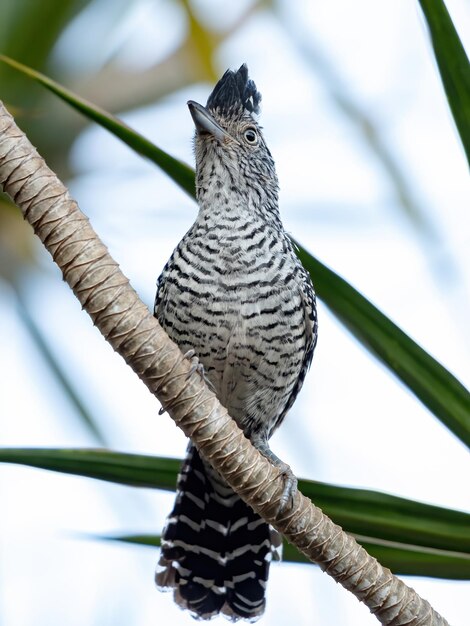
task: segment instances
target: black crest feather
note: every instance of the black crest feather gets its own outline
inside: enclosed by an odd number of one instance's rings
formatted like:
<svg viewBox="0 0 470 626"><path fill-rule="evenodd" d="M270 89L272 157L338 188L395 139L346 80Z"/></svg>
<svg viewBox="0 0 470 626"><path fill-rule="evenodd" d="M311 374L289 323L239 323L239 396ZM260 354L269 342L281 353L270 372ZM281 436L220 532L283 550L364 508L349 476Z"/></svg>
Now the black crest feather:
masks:
<svg viewBox="0 0 470 626"><path fill-rule="evenodd" d="M249 79L247 66L244 63L237 71L227 70L214 88L208 99L206 107L210 110L214 110L218 109L221 113L227 113L235 109L244 109L250 113L258 114L261 95L257 89L253 80Z"/></svg>

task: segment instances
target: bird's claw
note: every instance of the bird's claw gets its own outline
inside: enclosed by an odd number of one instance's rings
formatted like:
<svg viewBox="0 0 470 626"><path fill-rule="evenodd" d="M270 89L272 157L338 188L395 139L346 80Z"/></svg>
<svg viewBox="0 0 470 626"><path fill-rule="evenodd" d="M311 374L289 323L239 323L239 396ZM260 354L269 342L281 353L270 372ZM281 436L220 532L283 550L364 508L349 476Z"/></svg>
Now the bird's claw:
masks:
<svg viewBox="0 0 470 626"><path fill-rule="evenodd" d="M205 371L203 364L200 362L193 349L189 349L183 356L183 358L189 360L191 364L190 368L187 375L187 379L189 379L193 373L197 372L204 381L209 388L215 393L215 389L212 383L208 378Z"/></svg>
<svg viewBox="0 0 470 626"><path fill-rule="evenodd" d="M284 479L284 488L279 503L278 514L282 514L285 510L288 504L293 501L297 489L298 481L289 465L281 460L274 454L265 441L253 441L253 443L260 453L268 459L274 467L278 468L280 473Z"/></svg>
<svg viewBox="0 0 470 626"><path fill-rule="evenodd" d="M200 362L193 349L190 349L183 355L183 359L189 360L191 365L187 375L187 380L196 370L203 378L204 372L204 367Z"/></svg>
<svg viewBox="0 0 470 626"><path fill-rule="evenodd" d="M298 481L292 470L288 464L281 462L279 465L275 464L279 469L280 472L284 479L284 486L282 495L280 500L279 509L279 513L283 513L290 501L293 501L298 485Z"/></svg>

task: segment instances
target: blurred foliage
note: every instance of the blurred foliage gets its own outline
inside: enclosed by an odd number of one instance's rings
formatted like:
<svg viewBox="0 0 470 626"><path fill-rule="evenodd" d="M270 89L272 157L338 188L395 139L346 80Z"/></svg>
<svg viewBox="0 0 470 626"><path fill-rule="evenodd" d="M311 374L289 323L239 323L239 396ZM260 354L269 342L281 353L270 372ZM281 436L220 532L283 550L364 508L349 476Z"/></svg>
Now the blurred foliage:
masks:
<svg viewBox="0 0 470 626"><path fill-rule="evenodd" d="M35 264L35 247L36 243L32 236L32 227L24 221L16 206L4 195L0 195L0 278L14 285L18 283L21 279L23 272Z"/></svg>
<svg viewBox="0 0 470 626"><path fill-rule="evenodd" d="M47 68L51 52L60 35L70 22L91 0L46 0L39 2L32 0L3 0L0 4L0 52L41 69ZM48 108L43 107L45 93L33 88L7 66L3 65L0 69L0 83L2 87L1 98L21 124L33 143L44 145L48 158L55 162L54 156L48 149L50 137L55 135L55 128L51 121L44 123L44 118L48 113Z"/></svg>
<svg viewBox="0 0 470 626"><path fill-rule="evenodd" d="M91 0L43 0L39 2L32 0L3 0L0 4L0 39L2 52L27 64L31 64L38 68L45 68L52 49L61 33L67 25ZM32 90L21 78L7 67L3 66L0 70L0 82L2 86L2 97L15 111L16 117L21 117L21 112L27 108L34 106L34 102L41 98L41 92Z"/></svg>

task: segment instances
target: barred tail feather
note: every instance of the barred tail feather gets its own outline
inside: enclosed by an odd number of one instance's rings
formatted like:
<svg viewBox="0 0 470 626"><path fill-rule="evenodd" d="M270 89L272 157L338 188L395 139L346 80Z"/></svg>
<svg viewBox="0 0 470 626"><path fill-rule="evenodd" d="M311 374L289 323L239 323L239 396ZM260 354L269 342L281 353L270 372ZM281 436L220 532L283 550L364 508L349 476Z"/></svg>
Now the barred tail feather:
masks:
<svg viewBox="0 0 470 626"><path fill-rule="evenodd" d="M174 590L175 601L183 608L190 610L195 617L208 619L222 612L233 621L241 619L255 620L263 613L265 606L265 590L271 560L280 558L282 544L280 535L243 502L213 469L202 461L195 447L190 445L178 480L176 501L172 512L168 518L162 537L162 551L156 574L156 584L163 590Z"/></svg>

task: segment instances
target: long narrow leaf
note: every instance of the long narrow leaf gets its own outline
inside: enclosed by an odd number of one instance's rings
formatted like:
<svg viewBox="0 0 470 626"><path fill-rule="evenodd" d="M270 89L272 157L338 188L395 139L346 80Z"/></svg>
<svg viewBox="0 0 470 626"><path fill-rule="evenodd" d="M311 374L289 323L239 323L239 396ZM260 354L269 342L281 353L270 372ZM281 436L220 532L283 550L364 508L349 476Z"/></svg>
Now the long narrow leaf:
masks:
<svg viewBox="0 0 470 626"><path fill-rule="evenodd" d="M470 165L470 63L443 0L419 0L423 12L429 27L434 51L440 74L450 107Z"/></svg>
<svg viewBox="0 0 470 626"><path fill-rule="evenodd" d="M440 550L470 554L470 514L429 505L373 491L341 487L305 480L299 480L299 489L336 522L349 532L377 540L397 542ZM0 448L0 462L21 464L66 473L95 478L127 485L174 490L180 460L122 453L103 450L77 449L24 449Z"/></svg>
<svg viewBox="0 0 470 626"><path fill-rule="evenodd" d="M311 274L319 295L345 325L350 329L366 348L379 358L457 437L470 446L470 394L456 378L421 348L365 298L344 280L299 246L298 255ZM176 183L190 194L194 195L194 172L188 167L167 154L114 117L85 101L48 78L25 66L0 55L0 59L15 67L41 83L88 117L105 127L140 154L151 159L169 175Z"/></svg>
<svg viewBox="0 0 470 626"><path fill-rule="evenodd" d="M94 121L120 139L139 154L150 159L178 184L186 193L193 197L195 193L194 182L194 172L188 165L168 154L114 116L80 97L43 74L32 69L10 58L0 54L0 60L30 77L41 84L88 118Z"/></svg>
<svg viewBox="0 0 470 626"><path fill-rule="evenodd" d="M395 575L410 575L459 580L470 580L470 554L445 551L401 544L397 542L385 542L353 534L356 539L370 554L376 558L385 566L390 568ZM95 537L102 540L122 542L129 544L151 547L160 547L160 536L143 534L135 535L101 536ZM303 563L313 565L293 546L284 540L283 549L283 562Z"/></svg>
<svg viewBox="0 0 470 626"><path fill-rule="evenodd" d="M171 491L175 489L177 473L181 464L181 460L123 453L102 449L68 449L26 448L0 448L0 462L24 465L63 473L88 477L135 487L157 488Z"/></svg>
<svg viewBox="0 0 470 626"><path fill-rule="evenodd" d="M362 343L386 365L457 437L470 446L470 394L462 384L447 370L425 351L379 310L347 282L297 244L298 248L297 253L303 264L310 273L319 295L336 315Z"/></svg>

